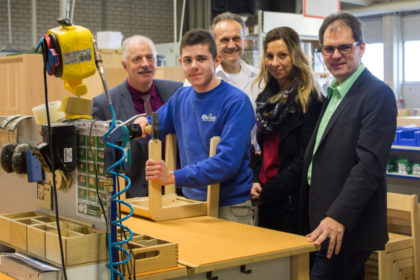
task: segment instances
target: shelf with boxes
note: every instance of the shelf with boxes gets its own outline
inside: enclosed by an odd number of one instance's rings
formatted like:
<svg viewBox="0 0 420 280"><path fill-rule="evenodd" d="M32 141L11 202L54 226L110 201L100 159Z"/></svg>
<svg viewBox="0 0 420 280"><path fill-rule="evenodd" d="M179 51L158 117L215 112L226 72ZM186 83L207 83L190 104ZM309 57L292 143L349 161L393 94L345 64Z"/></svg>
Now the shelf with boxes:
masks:
<svg viewBox="0 0 420 280"><path fill-rule="evenodd" d="M15 249L20 252L33 256L57 266L61 265L61 255L60 251L55 217L46 215L38 212L27 212L23 213L0 214L0 243ZM60 226L63 243L64 259L66 267L72 267L86 264L106 262L107 258L106 235L104 231L96 229L87 225L68 220L64 218L60 218ZM134 263L136 273L146 272L159 269L174 268L178 266L178 244L138 233L133 233L133 238L129 243L135 260ZM131 268L134 264L130 262ZM120 234L117 234L121 240Z"/></svg>
<svg viewBox="0 0 420 280"><path fill-rule="evenodd" d="M393 145L391 149L391 153L388 160L387 165L387 176L391 177L395 177L409 179L420 180L420 147L412 146Z"/></svg>
<svg viewBox="0 0 420 280"><path fill-rule="evenodd" d="M129 242L135 261L135 270L136 274L150 271L155 270L177 267L178 263L178 244L159 239L143 234L133 233L133 239ZM130 261L130 271L133 271L133 265ZM124 245L124 249L128 250L127 245Z"/></svg>
<svg viewBox="0 0 420 280"><path fill-rule="evenodd" d="M61 264L61 256L58 239L58 234L55 219L55 217L49 216L36 212L25 212L0 215L0 241L8 246L29 254L38 257L54 264ZM95 262L100 262L105 261L107 256L106 243L106 236L105 232L97 229L60 218L60 225L63 244L64 260L66 266L71 266Z"/></svg>
<svg viewBox="0 0 420 280"><path fill-rule="evenodd" d="M398 126L397 128L395 137L389 158L387 164L387 175L390 177L395 177L409 179L420 180L420 127L414 126Z"/></svg>

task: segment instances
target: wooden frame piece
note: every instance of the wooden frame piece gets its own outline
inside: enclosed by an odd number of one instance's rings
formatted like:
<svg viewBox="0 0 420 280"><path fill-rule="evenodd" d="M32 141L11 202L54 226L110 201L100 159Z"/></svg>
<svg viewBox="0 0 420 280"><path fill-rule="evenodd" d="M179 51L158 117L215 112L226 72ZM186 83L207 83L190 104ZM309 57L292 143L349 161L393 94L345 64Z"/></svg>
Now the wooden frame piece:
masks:
<svg viewBox="0 0 420 280"><path fill-rule="evenodd" d="M389 241L386 243L384 251L379 251L373 252L366 265L368 273L366 279L371 279L370 274L374 278L381 280L402 279L420 279L419 271L420 265L420 246L419 242L420 226L420 215L417 194L409 195L393 193L387 193L387 219L389 235Z"/></svg>
<svg viewBox="0 0 420 280"><path fill-rule="evenodd" d="M147 197L126 199L127 202L131 204L134 209L134 214L157 221L167 220L190 217L207 215L215 217L218 217L219 199L219 184L208 185L208 192L207 201L199 201L193 200L177 195L175 189L175 184L164 186L164 193L162 196L162 186L152 180L149 184L149 196ZM166 136L165 157L165 161L169 171L176 170L177 148L177 140L175 134L170 134ZM149 141L149 159L161 160L162 156L162 148L161 141L157 139L153 139ZM210 146L209 157L213 156L216 152L216 147L220 140L220 137L213 137L210 141ZM126 212L130 211L126 205L121 206L122 211Z"/></svg>

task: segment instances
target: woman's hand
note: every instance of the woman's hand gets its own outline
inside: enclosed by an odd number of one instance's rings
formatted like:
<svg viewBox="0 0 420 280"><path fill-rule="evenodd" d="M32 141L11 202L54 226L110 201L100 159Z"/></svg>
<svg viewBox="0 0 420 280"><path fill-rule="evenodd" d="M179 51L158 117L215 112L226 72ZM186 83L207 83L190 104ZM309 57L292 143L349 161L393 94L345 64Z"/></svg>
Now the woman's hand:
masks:
<svg viewBox="0 0 420 280"><path fill-rule="evenodd" d="M260 194L262 190L262 187L260 183L256 182L257 183L253 183L250 193L251 194L251 198L252 200L256 200L260 199Z"/></svg>

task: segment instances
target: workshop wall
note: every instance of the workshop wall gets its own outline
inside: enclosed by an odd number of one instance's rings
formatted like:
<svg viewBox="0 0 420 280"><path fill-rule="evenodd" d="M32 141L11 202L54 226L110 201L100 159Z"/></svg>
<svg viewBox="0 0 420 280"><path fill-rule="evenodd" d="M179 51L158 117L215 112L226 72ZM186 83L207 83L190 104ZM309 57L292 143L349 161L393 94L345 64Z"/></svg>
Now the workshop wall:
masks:
<svg viewBox="0 0 420 280"><path fill-rule="evenodd" d="M111 1L95 0L77 0L74 12L74 24L83 26L91 30L94 34L98 31L121 31L125 39L135 34L140 34L148 36L157 44L171 42L173 39L173 0L156 0L152 1L142 0L115 0ZM8 25L7 0L0 0L0 50L4 49L11 50L29 50L33 48L32 37L32 21L31 0L10 0L11 8L12 44L8 44ZM59 0L36 0L37 28L37 37L41 37L48 29L58 26L56 20L59 16Z"/></svg>

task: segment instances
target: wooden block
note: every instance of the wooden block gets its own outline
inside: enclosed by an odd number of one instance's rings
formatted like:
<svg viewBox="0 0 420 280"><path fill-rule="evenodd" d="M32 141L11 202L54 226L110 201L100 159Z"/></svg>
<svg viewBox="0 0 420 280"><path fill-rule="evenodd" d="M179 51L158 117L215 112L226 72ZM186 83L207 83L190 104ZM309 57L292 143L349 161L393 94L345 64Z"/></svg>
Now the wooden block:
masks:
<svg viewBox="0 0 420 280"><path fill-rule="evenodd" d="M107 253L106 248L106 239L105 232L86 227L76 231L66 229L61 230L65 264L68 266L78 265L86 263L95 262L106 260ZM56 263L61 264L61 258L57 232L56 230L52 231L48 231L45 233L46 255L46 259Z"/></svg>
<svg viewBox="0 0 420 280"><path fill-rule="evenodd" d="M38 217L42 217L46 215L36 212L26 212L24 213L18 213L6 214L0 215L0 240L9 244L17 247L21 249L26 250L27 249L26 242L26 226L32 222L30 221L26 222L21 220L24 220Z"/></svg>
<svg viewBox="0 0 420 280"><path fill-rule="evenodd" d="M220 188L220 184L214 184L208 186L207 199L207 215L210 216L217 218L218 217L219 203ZM210 141L210 148L209 155L210 157L216 154L216 147L217 145L220 141L220 137L212 137Z"/></svg>
<svg viewBox="0 0 420 280"><path fill-rule="evenodd" d="M165 162L169 171L172 171L176 169L177 153L177 139L175 135L171 134L166 137L165 142ZM164 186L164 190L165 190L164 194L174 194L176 193L175 184L170 184L172 185L168 185Z"/></svg>
<svg viewBox="0 0 420 280"><path fill-rule="evenodd" d="M29 226L27 232L28 233L27 238L27 246L28 252L29 252L37 256L45 259L46 257L45 232L51 231L55 230L55 228L51 226L49 226L45 224L39 224L41 225Z"/></svg>
<svg viewBox="0 0 420 280"><path fill-rule="evenodd" d="M175 267L178 265L178 244L158 239L145 235L140 234L134 237L130 243L133 253L135 257L135 269L136 273L140 273L154 270ZM132 263L130 263L130 270L132 270ZM123 247L127 248L126 245Z"/></svg>
<svg viewBox="0 0 420 280"><path fill-rule="evenodd" d="M291 257L290 269L291 273L291 280L309 280L309 254L307 254L309 253L292 256Z"/></svg>

